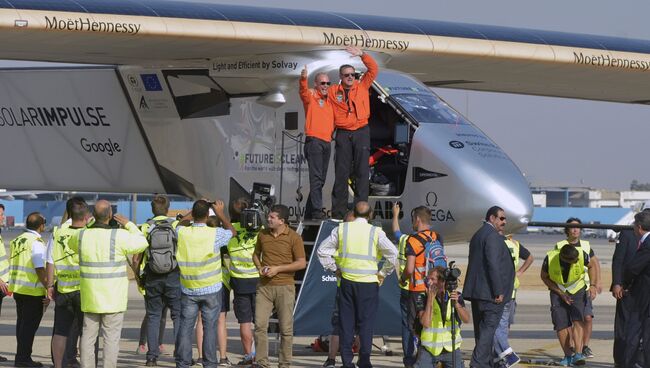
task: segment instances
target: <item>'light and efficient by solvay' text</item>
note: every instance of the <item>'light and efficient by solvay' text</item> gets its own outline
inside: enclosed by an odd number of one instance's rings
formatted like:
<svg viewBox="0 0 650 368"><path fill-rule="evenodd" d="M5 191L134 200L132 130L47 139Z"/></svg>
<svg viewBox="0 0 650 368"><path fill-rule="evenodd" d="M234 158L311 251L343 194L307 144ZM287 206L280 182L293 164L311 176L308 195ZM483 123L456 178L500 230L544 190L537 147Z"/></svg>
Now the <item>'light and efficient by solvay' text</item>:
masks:
<svg viewBox="0 0 650 368"><path fill-rule="evenodd" d="M90 18L69 18L63 19L55 17L51 17L45 16L46 28L56 30L81 31L111 33L123 33L131 35L135 35L138 34L141 28L141 24L133 23L114 22L96 21Z"/></svg>

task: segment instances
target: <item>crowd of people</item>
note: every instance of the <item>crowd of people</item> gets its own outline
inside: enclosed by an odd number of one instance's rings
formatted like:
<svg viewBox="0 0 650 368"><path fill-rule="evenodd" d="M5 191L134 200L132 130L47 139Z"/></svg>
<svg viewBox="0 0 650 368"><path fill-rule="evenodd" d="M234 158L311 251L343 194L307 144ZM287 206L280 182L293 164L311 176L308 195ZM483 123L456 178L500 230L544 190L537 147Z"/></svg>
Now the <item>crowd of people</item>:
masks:
<svg viewBox="0 0 650 368"><path fill-rule="evenodd" d="M223 201L197 200L185 216L169 218L169 198L156 194L151 203L153 217L140 227L112 210L110 202L98 199L91 209L81 197L68 199L63 223L55 227L48 242L42 238L47 220L37 211L26 216L26 230L10 242L8 255L0 236L0 290L3 296L12 295L17 305L15 367L39 367L43 364L32 359L32 345L46 306L54 300L55 312L51 349L54 367L95 367L98 363L99 335L103 341L103 367L117 367L121 331L127 305L129 285L127 267L131 269L145 300L146 313L142 324L138 352L146 353L145 366L157 366L168 312L173 324L175 366L229 367L226 321L231 299L240 334L243 358L237 365L270 368L267 336L271 314L276 313L280 337L279 368L291 367L296 272L307 267L303 238L289 226L289 209L280 203L269 207L265 227L254 228L238 219L249 205L248 198L235 198L227 208ZM506 212L496 205L487 210L483 224L469 242L468 268L461 289L458 284L459 273L445 255L442 235L432 228L432 212L426 205L410 209L411 230L403 233L399 225L400 204L393 206L392 235L371 223L372 209L368 202L369 90L379 70L373 58L359 49L350 47L346 50L354 57L360 57L367 69L360 81L353 65L340 66L340 83L332 86L326 73L316 73L313 90L308 87L306 67L300 77L300 95L305 108L305 153L309 166L310 191L306 209L306 218L324 219L322 192L330 159L332 137L335 133L335 180L332 197L332 218L341 220L317 249L318 261L337 278L329 353L323 368L334 368L339 350L343 368L371 368L372 340L379 300L379 289L388 275L397 270L401 316L403 360L404 367L463 367L461 325L473 322L475 344L469 367L512 367L521 361L507 339L510 327L514 320L519 279L534 261L531 252L505 231ZM564 357L557 363L562 366L582 365L594 355L589 346L594 315L592 302L602 291L600 263L589 242L580 238L579 218L569 218L566 227L566 239L555 244L544 257L540 277L550 292L551 317ZM614 358L617 366L634 368L650 360L650 299L645 291L650 285L650 210L636 214L633 229L621 232L614 257L611 292L617 300ZM348 179L355 180L354 210L348 211ZM199 354L195 359L192 353L195 336ZM354 363L354 346L358 346L358 360ZM0 203L0 225L4 216L4 208Z"/></svg>
<svg viewBox="0 0 650 368"><path fill-rule="evenodd" d="M68 200L63 224L56 227L47 243L42 238L46 220L37 212L27 215L25 231L10 242L10 254L0 255L0 290L15 299L17 315L15 367L43 366L31 359L33 340L47 304L55 301L55 316L51 348L54 367L96 367L99 335L103 341L103 367L116 367L128 290L127 265L133 270L145 299L146 311L141 341L146 343L146 366L156 366L161 351L165 314L170 311L175 342L174 353L177 367L188 367L197 363L211 367L232 365L227 356L225 320L231 299L240 328L243 356L239 366L269 367L267 334L271 313L276 312L281 337L279 367L292 365L293 310L295 298L294 273L307 265L302 238L288 226L288 207L281 205L272 206L264 229L250 229L235 220L248 205L246 197L232 201L227 217L223 201L197 200L188 214L176 219L167 217L170 200L159 194L151 202L154 217L139 227L113 211L109 202L99 199L91 209L79 196ZM450 261L445 256L442 235L432 229L431 212L425 205L411 209L411 233L402 232L398 224L399 204L393 205L393 242L381 227L371 225L372 209L367 201L359 201L320 245L317 252L320 263L337 276L337 291L332 319L331 349L324 367L335 367L338 349L344 367L355 367L353 345L358 345L357 367L373 367L370 361L379 290L385 278L396 269L400 288L403 360L404 367L464 367L460 352L462 323L474 322L475 345L469 367L512 367L521 360L508 341L508 333L515 316L518 279L534 261L530 252L510 235L505 235L506 214L498 205L487 210L485 221L470 240L467 272L460 292ZM599 261L588 241L580 238L579 218L567 219L566 239L556 243L543 260L540 278L550 291L551 318L564 356L557 364L564 366L582 365L593 356L589 344L594 313L592 301L602 290ZM646 361L649 305L644 288L650 276L646 269L650 261L650 209L636 214L633 230L624 230L619 237L613 261L612 293L617 300L614 358L618 367L637 367ZM192 349L195 332L199 356L193 360ZM5 211L0 204L0 223ZM466 307L466 300L471 302L471 313Z"/></svg>
<svg viewBox="0 0 650 368"><path fill-rule="evenodd" d="M305 268L305 253L302 238L288 226L289 210L285 205L275 205L270 208L264 229L250 229L238 222L239 213L248 206L246 198L235 199L230 206L230 216L226 216L224 201L197 200L189 213L177 219L167 217L170 203L167 197L157 194L150 203L154 217L139 228L123 216L113 213L109 201L98 200L91 209L81 197L74 197L67 201L63 224L53 229L51 240L45 242L42 237L46 221L39 212L27 215L25 231L10 242L10 254L0 254L0 289L4 295L12 295L17 304L15 367L39 367L44 365L32 359L32 346L45 308L51 301L55 302L54 330L51 343L52 359L55 367L93 367L97 366L98 336L103 340L103 367L117 367L122 325L127 306L129 283L126 266L131 267L145 300L146 312L141 341L146 343L146 366L156 366L161 350L165 315L169 309L174 331L174 356L177 367L187 367L199 363L206 367L228 367L232 365L227 356L225 319L233 292L233 307L240 329L244 357L239 365L269 367L267 331L271 314L277 312L281 337L280 367L289 367L292 357L293 318L292 313L295 299L294 272ZM192 359L193 339L196 332L199 359ZM4 222L4 208L0 204L0 223ZM0 253L6 249L0 237Z"/></svg>

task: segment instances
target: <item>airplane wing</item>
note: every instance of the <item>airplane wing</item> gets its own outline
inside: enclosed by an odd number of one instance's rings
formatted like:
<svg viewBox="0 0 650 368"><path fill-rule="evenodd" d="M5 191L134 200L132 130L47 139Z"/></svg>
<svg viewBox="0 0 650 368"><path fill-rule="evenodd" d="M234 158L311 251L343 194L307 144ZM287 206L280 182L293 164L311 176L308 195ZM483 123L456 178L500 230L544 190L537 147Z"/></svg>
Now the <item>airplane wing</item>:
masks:
<svg viewBox="0 0 650 368"><path fill-rule="evenodd" d="M0 58L6 59L176 67L209 67L211 59L238 56L309 52L355 46L385 54L388 58L384 66L412 74L430 86L635 103L650 103L650 42L639 40L489 26L347 14L289 10L174 1L116 0L66 0L48 1L26 0L0 0Z"/></svg>

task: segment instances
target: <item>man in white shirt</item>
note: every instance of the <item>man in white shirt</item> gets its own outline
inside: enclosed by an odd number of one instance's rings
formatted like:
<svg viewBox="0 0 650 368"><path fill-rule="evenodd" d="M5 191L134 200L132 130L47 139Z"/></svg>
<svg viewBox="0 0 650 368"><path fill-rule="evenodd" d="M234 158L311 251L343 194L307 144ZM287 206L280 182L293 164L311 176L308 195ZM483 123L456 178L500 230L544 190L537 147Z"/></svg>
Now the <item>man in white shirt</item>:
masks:
<svg viewBox="0 0 650 368"><path fill-rule="evenodd" d="M372 211L368 202L360 201L355 206L354 211L355 221L340 224L320 246L318 250L319 260L325 269L336 273L341 278L339 307L340 343L341 355L344 368L353 367L352 361L353 357L352 344L356 325L358 326L360 341L360 349L357 365L361 368L373 367L370 361L374 321L379 301L378 289L383 281L397 266L397 249L387 237L381 227L372 226L368 222L372 215ZM378 265L382 255L387 260L379 272ZM338 251L336 262L333 255Z"/></svg>
<svg viewBox="0 0 650 368"><path fill-rule="evenodd" d="M46 220L40 213L35 212L28 215L26 222L26 230L11 242L9 288L13 295L16 305L17 312L16 333L17 345L14 366L19 367L43 367L42 363L33 361L31 357L33 341L44 311L44 305L49 305L49 300L46 296L47 277L45 266L45 259L46 247L40 234L44 231Z"/></svg>

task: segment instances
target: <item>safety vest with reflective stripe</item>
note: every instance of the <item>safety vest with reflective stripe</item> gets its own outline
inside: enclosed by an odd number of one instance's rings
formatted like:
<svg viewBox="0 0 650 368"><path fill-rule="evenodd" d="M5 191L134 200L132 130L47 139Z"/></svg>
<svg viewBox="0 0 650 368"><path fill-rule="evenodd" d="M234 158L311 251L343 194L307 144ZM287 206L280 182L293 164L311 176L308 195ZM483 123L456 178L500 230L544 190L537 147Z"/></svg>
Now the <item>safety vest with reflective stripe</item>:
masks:
<svg viewBox="0 0 650 368"><path fill-rule="evenodd" d="M214 285L222 281L221 257L219 252L215 252L215 241L217 229L205 226L192 226L188 227L183 227L178 230L178 242L177 259L180 269L181 284L186 288L191 289L196 289Z"/></svg>
<svg viewBox="0 0 650 368"><path fill-rule="evenodd" d="M584 259L584 254L581 250L579 253L578 261L570 266L567 280L564 280L560 261L560 250L555 249L547 253L548 259L548 273L551 280L556 283L559 288L564 292L568 292L570 294L575 294L581 290L586 286L584 275L585 274Z"/></svg>
<svg viewBox="0 0 650 368"><path fill-rule="evenodd" d="M406 246L409 235L404 234L399 238L398 247L398 255L399 269L398 280L401 279L401 275L402 275L406 266L407 261L405 253ZM404 290L409 290L409 282L408 279L404 285L398 283L399 287Z"/></svg>
<svg viewBox="0 0 650 368"><path fill-rule="evenodd" d="M520 244L517 240L506 238L505 242L510 252L511 256L513 260L515 272L517 270L519 262ZM512 297L513 299L516 298L516 294L517 290L520 285L520 282L517 276L515 275L514 285Z"/></svg>
<svg viewBox="0 0 650 368"><path fill-rule="evenodd" d="M127 255L142 252L148 245L146 239L139 231L136 225L130 222L126 226L127 230L98 227L84 228L74 235L68 243L72 249L76 249L79 259L81 281L80 285L81 297L81 308L83 312L96 313L115 313L125 311L127 307L129 282L127 276Z"/></svg>
<svg viewBox="0 0 650 368"><path fill-rule="evenodd" d="M454 321L455 325L455 343L452 350L452 343L451 320L452 311L451 300L447 300L445 304L446 312L444 321L443 322L440 306L438 302L434 300L432 310L431 327L427 328L423 328L421 335L421 343L433 356L437 356L441 354L443 349L449 352L460 348L462 342L462 338L460 332L460 326L458 321Z"/></svg>
<svg viewBox="0 0 650 368"><path fill-rule="evenodd" d="M61 293L68 293L80 290L80 270L78 254L69 248L68 243L69 239L76 233L82 229L73 229L68 226L54 229L52 243L52 256L55 268L55 272L57 279L57 291Z"/></svg>
<svg viewBox="0 0 650 368"><path fill-rule="evenodd" d="M427 255L425 254L426 250L425 246L427 242L432 242L437 240L437 233L431 230L426 230L410 235L408 243L410 243L416 255L415 258L415 268L409 283L409 287L410 291L419 292L426 292L426 287L424 280L426 278L427 266Z"/></svg>
<svg viewBox="0 0 650 368"><path fill-rule="evenodd" d="M10 244L10 255L9 290L14 293L33 296L45 296L46 290L39 279L32 262L32 244L36 241L42 242L42 239L36 234L26 231L14 239Z"/></svg>
<svg viewBox="0 0 650 368"><path fill-rule="evenodd" d="M0 279L6 282L8 281L9 277L9 261L6 252L5 244L4 243L1 234L0 236Z"/></svg>
<svg viewBox="0 0 650 368"><path fill-rule="evenodd" d="M379 228L364 222L358 222L347 222L339 225L338 230L339 247L338 250L338 267L341 271L342 277L350 281L366 283L378 282L377 274L378 270L378 259L377 255L378 233Z"/></svg>
<svg viewBox="0 0 650 368"><path fill-rule="evenodd" d="M230 267L229 265L230 276L234 278L244 279L251 278L259 278L259 273L253 262L253 255L257 241L257 232L250 232L243 228L242 228L240 223L232 223L233 226L237 232L237 237L232 237L227 246L230 259Z"/></svg>
<svg viewBox="0 0 650 368"><path fill-rule="evenodd" d="M578 241L580 246L576 247L580 254L580 248L589 255L591 252L590 242L588 241L579 239ZM569 244L570 244L567 239L562 241L556 243L556 249L558 250L562 249L563 246ZM585 282L586 284L590 284L590 280L589 275L587 271L587 268L585 266L584 279L585 277Z"/></svg>
<svg viewBox="0 0 650 368"><path fill-rule="evenodd" d="M223 286L229 290L233 290L232 289L230 282L232 276L229 270L231 261L226 253L225 257L222 257L221 267L222 271L222 280Z"/></svg>

